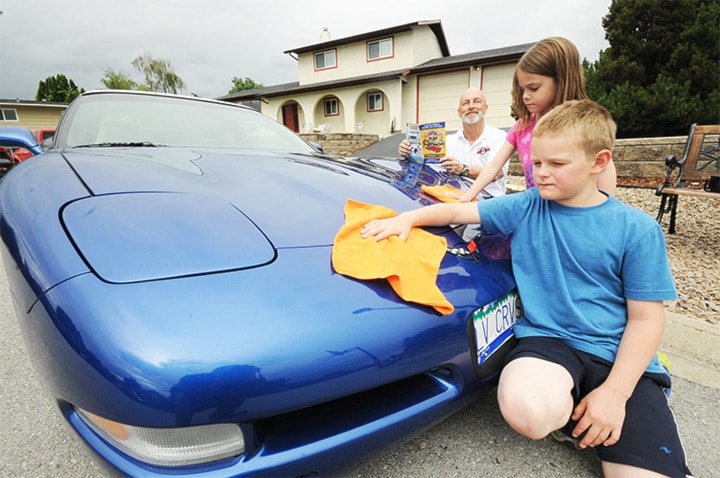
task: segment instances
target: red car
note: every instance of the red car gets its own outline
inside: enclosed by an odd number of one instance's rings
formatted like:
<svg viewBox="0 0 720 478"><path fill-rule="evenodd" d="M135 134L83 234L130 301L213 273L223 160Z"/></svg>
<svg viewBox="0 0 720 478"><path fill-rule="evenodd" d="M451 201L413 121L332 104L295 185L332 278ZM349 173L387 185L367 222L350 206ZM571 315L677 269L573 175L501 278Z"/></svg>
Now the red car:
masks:
<svg viewBox="0 0 720 478"><path fill-rule="evenodd" d="M42 145L43 141L54 137L55 133L55 129L41 129L37 130L31 130L32 133L36 140L38 144ZM25 148L17 148L14 153L12 158L15 163L23 161L29 158L35 154Z"/></svg>

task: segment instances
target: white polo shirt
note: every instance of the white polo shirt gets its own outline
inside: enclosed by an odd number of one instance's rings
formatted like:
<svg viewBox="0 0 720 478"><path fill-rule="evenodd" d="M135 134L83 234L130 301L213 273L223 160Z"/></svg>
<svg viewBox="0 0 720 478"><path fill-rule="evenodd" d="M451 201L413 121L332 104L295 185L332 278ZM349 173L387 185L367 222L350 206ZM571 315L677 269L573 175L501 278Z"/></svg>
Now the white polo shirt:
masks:
<svg viewBox="0 0 720 478"><path fill-rule="evenodd" d="M493 158L505 142L506 137L506 133L501 129L485 124L483 131L480 137L472 144L464 137L462 128L446 138L447 155L454 158L467 165L484 166ZM500 178L489 184L479 195L483 197L495 197L504 195L506 190L505 184L505 180L508 170L508 161L503 167L503 172Z"/></svg>

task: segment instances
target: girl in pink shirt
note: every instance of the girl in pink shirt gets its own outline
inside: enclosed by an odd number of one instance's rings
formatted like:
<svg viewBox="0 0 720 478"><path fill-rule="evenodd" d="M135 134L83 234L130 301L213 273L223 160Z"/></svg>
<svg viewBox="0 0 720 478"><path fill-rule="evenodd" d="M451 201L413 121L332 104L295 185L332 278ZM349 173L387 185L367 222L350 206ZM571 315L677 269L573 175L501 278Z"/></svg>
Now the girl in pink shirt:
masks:
<svg viewBox="0 0 720 478"><path fill-rule="evenodd" d="M532 161L530 155L530 146L533 130L537 121L554 107L566 101L586 99L584 76L578 50L573 43L563 37L551 37L540 41L524 54L517 64L513 80L513 109L519 118L506 137L506 141L491 161L482 169L469 190L458 199L465 202L471 201L496 177L516 150L523 169L527 188L534 187L532 175ZM616 166L611 162L598 179L598 188L614 196L616 188Z"/></svg>

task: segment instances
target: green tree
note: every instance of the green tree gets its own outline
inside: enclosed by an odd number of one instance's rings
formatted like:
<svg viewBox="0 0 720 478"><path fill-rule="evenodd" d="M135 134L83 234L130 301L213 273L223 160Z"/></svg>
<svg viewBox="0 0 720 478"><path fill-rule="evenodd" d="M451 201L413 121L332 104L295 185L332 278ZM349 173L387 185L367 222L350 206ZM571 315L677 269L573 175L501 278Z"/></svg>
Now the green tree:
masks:
<svg viewBox="0 0 720 478"><path fill-rule="evenodd" d="M104 71L104 76L100 81L107 89L128 90L136 90L139 84L123 73L109 68Z"/></svg>
<svg viewBox="0 0 720 478"><path fill-rule="evenodd" d="M145 84L140 86L138 89L142 89L159 92L168 93L180 93L186 86L185 82L175 73L171 70L171 66L169 61L161 59L155 59L148 53L136 57L131 64L145 76Z"/></svg>
<svg viewBox="0 0 720 478"><path fill-rule="evenodd" d="M687 134L690 123L711 124L720 123L720 3L716 0L612 0L608 13L603 19L603 24L610 47L602 51L598 60L594 63L584 62L588 95L608 108L618 124L618 137L678 135Z"/></svg>
<svg viewBox="0 0 720 478"><path fill-rule="evenodd" d="M227 92L230 94L239 92L245 90L255 89L264 87L264 84L257 83L248 77L241 79L237 77L233 77L232 80L233 87Z"/></svg>
<svg viewBox="0 0 720 478"><path fill-rule="evenodd" d="M79 95L85 91L77 86L72 79L68 79L64 74L58 74L40 81L38 87L36 94L36 100L41 101L63 102L68 103L75 99Z"/></svg>

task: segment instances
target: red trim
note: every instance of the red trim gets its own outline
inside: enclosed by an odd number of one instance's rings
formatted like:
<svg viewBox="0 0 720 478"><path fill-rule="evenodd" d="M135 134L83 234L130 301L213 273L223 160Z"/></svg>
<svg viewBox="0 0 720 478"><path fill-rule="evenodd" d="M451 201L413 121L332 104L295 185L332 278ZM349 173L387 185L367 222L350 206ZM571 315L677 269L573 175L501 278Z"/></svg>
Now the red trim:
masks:
<svg viewBox="0 0 720 478"><path fill-rule="evenodd" d="M313 66L315 72L329 70L338 68L338 57L336 47L331 49L313 52ZM317 68L316 59L316 55L323 53L329 52L334 51L335 61L335 65L322 68Z"/></svg>
<svg viewBox="0 0 720 478"><path fill-rule="evenodd" d="M395 45L394 36L389 36L391 37L384 38L377 40L366 41L366 62L370 63L371 62L379 61L394 58L394 49ZM390 55L371 59L369 56L369 47L371 43L379 43L386 40L390 40L391 42L392 50Z"/></svg>
<svg viewBox="0 0 720 478"><path fill-rule="evenodd" d="M323 101L323 109L324 117L328 117L339 116L340 114L339 109L339 101L336 97L332 97L330 98L324 98ZM337 109L337 113L333 113L329 114L328 115L326 106L328 101L331 101L334 100L336 104Z"/></svg>
<svg viewBox="0 0 720 478"><path fill-rule="evenodd" d="M369 92L367 93L366 94L366 112L369 113L373 113L385 111L384 110L385 95L381 92ZM369 96L372 95L380 95L380 99L382 107L380 109L376 109L370 110L369 107Z"/></svg>

